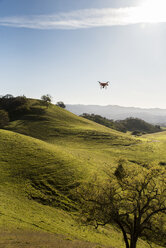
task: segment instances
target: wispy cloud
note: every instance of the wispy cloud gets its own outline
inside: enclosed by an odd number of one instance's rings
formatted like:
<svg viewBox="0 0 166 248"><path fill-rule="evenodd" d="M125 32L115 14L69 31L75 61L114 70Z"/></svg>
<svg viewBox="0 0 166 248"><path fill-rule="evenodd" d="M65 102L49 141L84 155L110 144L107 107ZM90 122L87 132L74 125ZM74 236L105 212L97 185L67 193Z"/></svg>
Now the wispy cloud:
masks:
<svg viewBox="0 0 166 248"><path fill-rule="evenodd" d="M6 17L0 18L0 26L5 26L21 28L40 29L73 29L90 28L95 27L114 26L127 25L140 23L153 22L153 19L148 19L146 13L142 14L142 9L138 7L129 7L127 8L121 8L115 9L117 8L97 9L88 9L80 10L69 12L50 15L42 15L24 16L20 16ZM166 16L156 20L155 22L166 22Z"/></svg>

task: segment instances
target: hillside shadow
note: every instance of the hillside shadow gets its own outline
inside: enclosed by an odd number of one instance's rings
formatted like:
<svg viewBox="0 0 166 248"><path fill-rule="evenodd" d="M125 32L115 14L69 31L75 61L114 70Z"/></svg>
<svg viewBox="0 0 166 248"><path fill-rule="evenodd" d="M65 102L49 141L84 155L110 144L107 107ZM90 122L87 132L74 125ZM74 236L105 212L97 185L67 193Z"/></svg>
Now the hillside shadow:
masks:
<svg viewBox="0 0 166 248"><path fill-rule="evenodd" d="M21 117L21 120L37 121L47 121L48 119L45 115L44 117L45 111L46 110L39 108L35 108L33 107L29 112L28 114Z"/></svg>

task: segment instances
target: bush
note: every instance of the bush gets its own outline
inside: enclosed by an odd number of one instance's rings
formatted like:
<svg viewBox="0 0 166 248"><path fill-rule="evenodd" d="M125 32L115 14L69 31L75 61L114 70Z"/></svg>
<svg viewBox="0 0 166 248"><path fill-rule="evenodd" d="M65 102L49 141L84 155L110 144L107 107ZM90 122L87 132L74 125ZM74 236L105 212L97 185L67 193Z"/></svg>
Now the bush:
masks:
<svg viewBox="0 0 166 248"><path fill-rule="evenodd" d="M62 108L66 108L65 104L61 101L59 101L59 103L58 101L56 105Z"/></svg>

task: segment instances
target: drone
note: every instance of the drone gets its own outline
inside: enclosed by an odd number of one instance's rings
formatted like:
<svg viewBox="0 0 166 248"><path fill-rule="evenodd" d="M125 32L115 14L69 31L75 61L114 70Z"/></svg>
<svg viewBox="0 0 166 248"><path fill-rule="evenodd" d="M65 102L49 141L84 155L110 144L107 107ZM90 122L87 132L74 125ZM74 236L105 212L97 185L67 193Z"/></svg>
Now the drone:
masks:
<svg viewBox="0 0 166 248"><path fill-rule="evenodd" d="M103 87L103 89L108 87L109 85L109 81L105 82L106 83L98 81L100 85L101 90Z"/></svg>

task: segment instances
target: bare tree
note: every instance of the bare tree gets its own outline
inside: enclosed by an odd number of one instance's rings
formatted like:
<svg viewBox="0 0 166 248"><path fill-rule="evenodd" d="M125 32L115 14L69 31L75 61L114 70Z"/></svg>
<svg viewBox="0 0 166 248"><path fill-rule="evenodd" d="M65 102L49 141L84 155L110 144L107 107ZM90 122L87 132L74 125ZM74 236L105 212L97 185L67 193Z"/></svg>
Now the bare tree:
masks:
<svg viewBox="0 0 166 248"><path fill-rule="evenodd" d="M141 172L135 171L128 171L123 169L122 165L120 165L113 174L107 173L108 178L105 183L100 184L96 183L96 180L83 186L78 189L78 193L79 193L83 219L88 224L95 225L96 229L100 225L104 225L114 223L118 226L123 234L126 248L136 248L137 242L139 237L145 237L149 239L150 232L156 233L155 223L160 221L163 215L166 214L166 168L156 167L149 170L143 168Z"/></svg>

